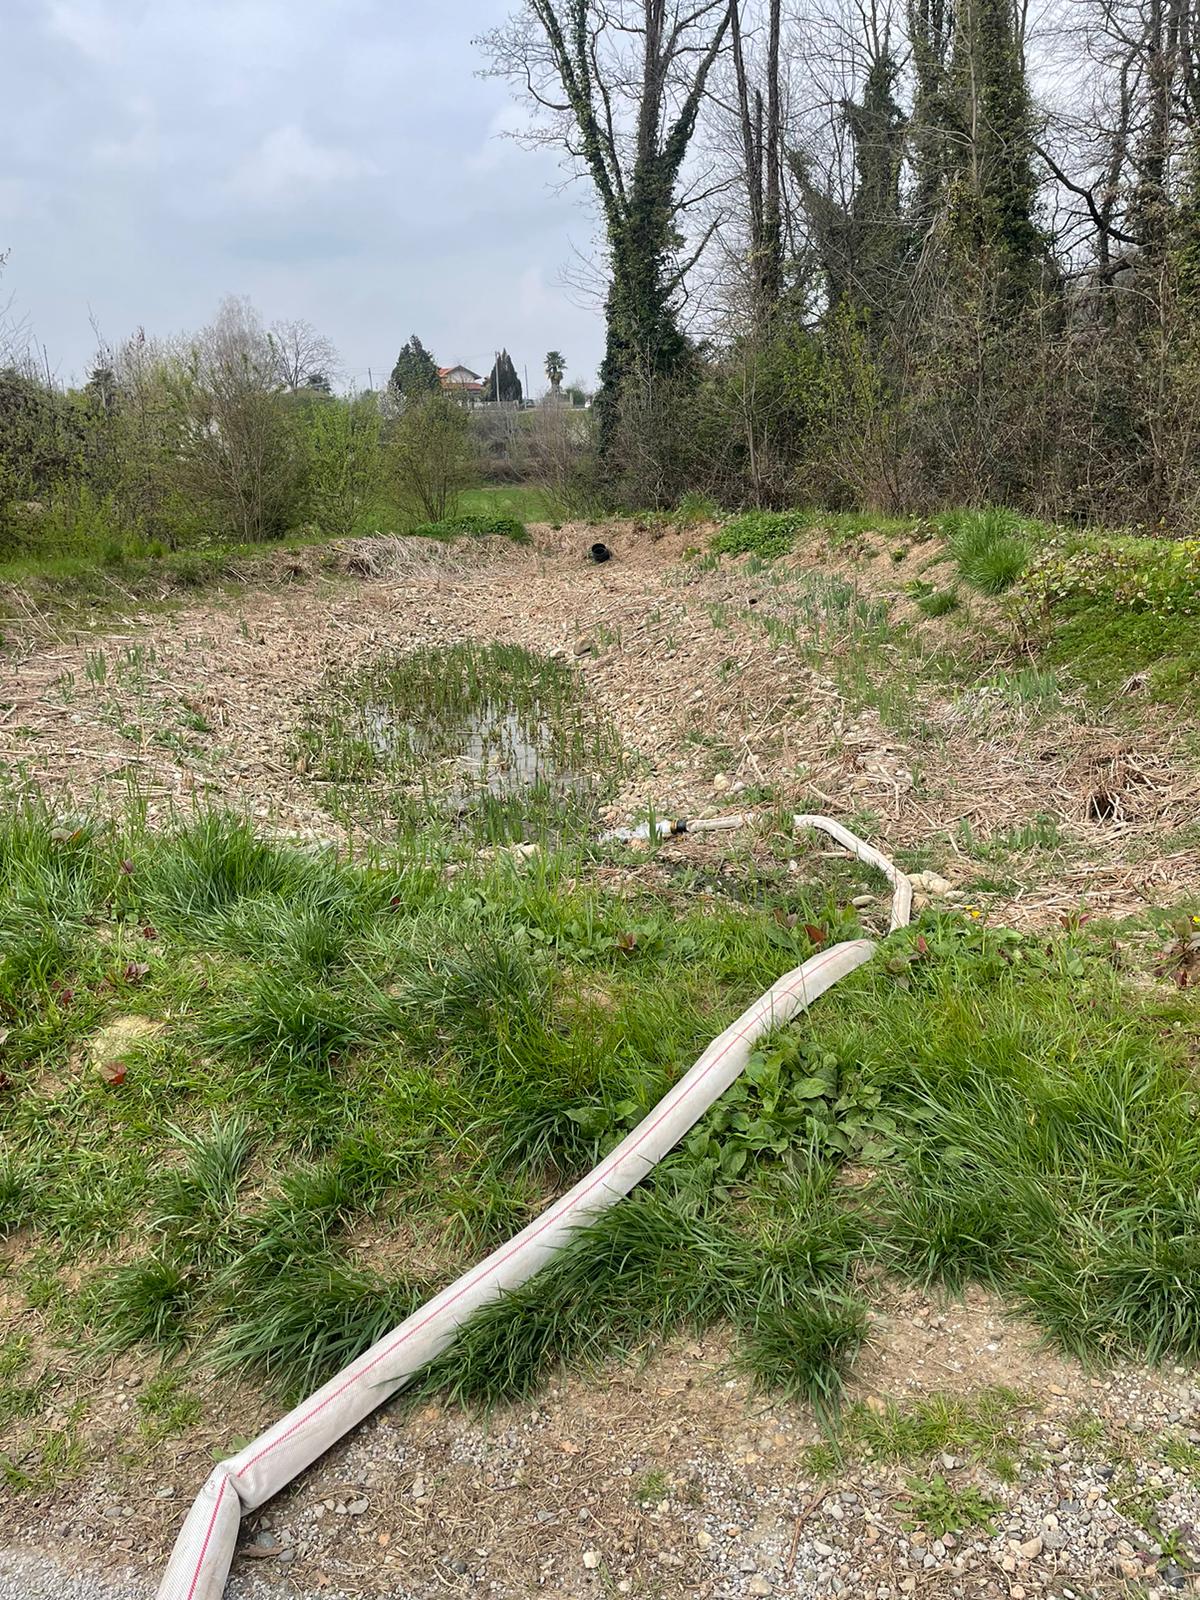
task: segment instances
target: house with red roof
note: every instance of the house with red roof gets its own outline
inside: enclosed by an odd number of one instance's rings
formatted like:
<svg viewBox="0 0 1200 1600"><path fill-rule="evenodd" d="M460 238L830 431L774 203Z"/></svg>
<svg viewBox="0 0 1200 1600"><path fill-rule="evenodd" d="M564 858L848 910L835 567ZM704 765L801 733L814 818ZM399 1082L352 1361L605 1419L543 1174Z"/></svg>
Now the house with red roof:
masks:
<svg viewBox="0 0 1200 1600"><path fill-rule="evenodd" d="M482 396L485 385L484 378L461 364L452 366L439 368L439 378L443 390L462 396Z"/></svg>

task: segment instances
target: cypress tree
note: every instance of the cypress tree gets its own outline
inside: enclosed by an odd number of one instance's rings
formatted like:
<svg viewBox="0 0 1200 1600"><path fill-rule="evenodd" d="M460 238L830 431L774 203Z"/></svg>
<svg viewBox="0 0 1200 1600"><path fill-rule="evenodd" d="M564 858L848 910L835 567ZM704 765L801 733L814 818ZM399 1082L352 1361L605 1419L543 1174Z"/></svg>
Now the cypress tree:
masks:
<svg viewBox="0 0 1200 1600"><path fill-rule="evenodd" d="M523 388L512 360L506 349L502 349L493 366L485 387L484 398L489 401L512 402L520 402L523 397Z"/></svg>
<svg viewBox="0 0 1200 1600"><path fill-rule="evenodd" d="M410 399L437 392L440 388L440 380L437 366L432 356L414 333L400 351L389 381L389 386L398 397Z"/></svg>

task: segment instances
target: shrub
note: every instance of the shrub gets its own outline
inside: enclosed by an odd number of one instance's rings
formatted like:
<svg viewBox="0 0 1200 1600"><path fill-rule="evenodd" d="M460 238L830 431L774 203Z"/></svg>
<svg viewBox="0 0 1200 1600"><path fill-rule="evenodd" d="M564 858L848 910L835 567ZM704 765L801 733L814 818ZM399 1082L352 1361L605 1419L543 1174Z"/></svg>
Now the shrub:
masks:
<svg viewBox="0 0 1200 1600"><path fill-rule="evenodd" d="M439 393L423 398L406 400L395 428L390 451L391 472L402 506L431 523L441 523L455 511L459 495L471 480L475 463L475 451L466 410L448 395Z"/></svg>
<svg viewBox="0 0 1200 1600"><path fill-rule="evenodd" d="M345 400L315 394L306 400L305 438L308 473L309 512L323 533L347 536L353 531L359 517L377 498L382 479L381 424L377 400L373 394L357 395Z"/></svg>
<svg viewBox="0 0 1200 1600"><path fill-rule="evenodd" d="M179 495L207 513L211 531L251 542L284 535L300 518L304 488L304 459L298 418L282 391L275 352L252 309L242 301L227 300L213 325L201 334L182 364L168 374L171 424L169 476Z"/></svg>

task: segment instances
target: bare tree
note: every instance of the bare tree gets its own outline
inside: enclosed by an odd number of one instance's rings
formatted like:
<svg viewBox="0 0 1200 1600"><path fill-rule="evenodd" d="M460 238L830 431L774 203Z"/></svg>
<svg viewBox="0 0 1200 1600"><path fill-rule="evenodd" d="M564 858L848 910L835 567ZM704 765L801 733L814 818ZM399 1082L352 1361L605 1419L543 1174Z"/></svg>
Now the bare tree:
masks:
<svg viewBox="0 0 1200 1600"><path fill-rule="evenodd" d="M269 335L282 385L294 395L304 388L329 385L341 370L340 357L334 345L308 322L302 319L276 321L271 327Z"/></svg>
<svg viewBox="0 0 1200 1600"><path fill-rule="evenodd" d="M1038 150L1064 199L1064 242L1077 268L1105 289L1116 289L1129 314L1153 317L1154 282L1189 205L1200 126L1200 19L1195 0L1077 0L1061 30L1065 51L1082 64L1063 103L1052 108ZM1114 309L1111 296L1098 299L1107 323Z"/></svg>
<svg viewBox="0 0 1200 1600"><path fill-rule="evenodd" d="M601 449L611 441L616 407L625 381L634 373L669 376L685 366L689 349L678 325L678 294L708 235L686 249L680 211L703 192L703 184L682 194L680 181L713 65L722 49L730 24L729 0L526 0L508 22L479 41L491 61L491 72L516 84L535 107L542 122L534 137L560 144L593 185L604 222L609 266L606 351L602 368Z"/></svg>

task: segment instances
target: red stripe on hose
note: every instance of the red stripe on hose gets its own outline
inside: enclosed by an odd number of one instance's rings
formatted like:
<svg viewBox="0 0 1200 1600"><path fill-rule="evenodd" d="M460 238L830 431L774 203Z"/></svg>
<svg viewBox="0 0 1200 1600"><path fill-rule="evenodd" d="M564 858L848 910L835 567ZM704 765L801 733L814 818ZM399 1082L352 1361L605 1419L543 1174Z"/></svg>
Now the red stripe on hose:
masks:
<svg viewBox="0 0 1200 1600"><path fill-rule="evenodd" d="M200 1552L195 1571L185 1600L193 1600L201 1574L208 1547L214 1530L224 1493L230 1482L230 1478L228 1474L221 1479L221 1484Z"/></svg>
<svg viewBox="0 0 1200 1600"><path fill-rule="evenodd" d="M516 1254L535 1241L543 1231L559 1219L553 1208L543 1219L537 1231L519 1240L508 1253L493 1262L490 1257L456 1294L386 1348L360 1371L347 1378L343 1384L248 1461L233 1477L240 1478L256 1464L292 1436L354 1385L466 1294L480 1278L506 1264ZM572 1208L605 1181L614 1166L634 1153L672 1111L679 1096L676 1091L653 1123L648 1126L637 1144L614 1160L612 1156L596 1173L592 1183L571 1201ZM697 1082L701 1084L741 1039L754 1028L759 1020L757 1016L732 1038ZM813 965L813 975L838 954L837 946ZM792 988L782 992L788 997L796 991ZM802 988L807 982L807 975L800 980Z"/></svg>

